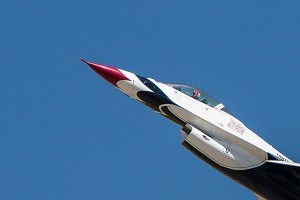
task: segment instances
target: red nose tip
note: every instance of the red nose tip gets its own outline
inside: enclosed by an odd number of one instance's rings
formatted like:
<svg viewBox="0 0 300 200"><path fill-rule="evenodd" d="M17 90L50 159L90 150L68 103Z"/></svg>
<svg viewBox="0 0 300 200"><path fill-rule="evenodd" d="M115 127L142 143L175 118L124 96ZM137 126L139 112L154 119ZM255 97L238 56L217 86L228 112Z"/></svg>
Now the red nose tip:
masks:
<svg viewBox="0 0 300 200"><path fill-rule="evenodd" d="M117 86L116 83L121 80L129 80L120 70L120 69L114 67L102 65L94 63L88 62L81 58L81 60L87 64L97 73L112 84L116 86Z"/></svg>

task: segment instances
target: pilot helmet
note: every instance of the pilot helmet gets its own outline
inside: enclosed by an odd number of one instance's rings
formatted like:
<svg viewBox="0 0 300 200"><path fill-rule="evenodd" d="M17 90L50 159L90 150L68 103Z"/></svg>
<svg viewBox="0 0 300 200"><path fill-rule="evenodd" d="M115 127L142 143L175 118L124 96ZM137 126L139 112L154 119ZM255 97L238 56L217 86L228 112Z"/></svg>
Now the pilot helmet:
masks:
<svg viewBox="0 0 300 200"><path fill-rule="evenodd" d="M192 97L196 99L199 99L200 97L200 92L198 90L194 90L193 93Z"/></svg>

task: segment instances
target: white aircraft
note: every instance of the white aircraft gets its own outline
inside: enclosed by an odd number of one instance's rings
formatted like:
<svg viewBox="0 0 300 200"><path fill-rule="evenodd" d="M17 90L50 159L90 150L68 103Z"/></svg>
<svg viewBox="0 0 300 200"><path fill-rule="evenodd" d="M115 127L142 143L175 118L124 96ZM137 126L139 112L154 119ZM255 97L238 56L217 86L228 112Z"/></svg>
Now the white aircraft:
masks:
<svg viewBox="0 0 300 200"><path fill-rule="evenodd" d="M222 173L251 190L255 193L258 199L283 200L295 200L300 199L300 164L292 162L292 161L270 145L248 128L232 114L226 108L223 104L202 90L185 84L163 83L150 78L146 78L118 68L102 65L81 60L86 63L97 73L116 87L129 96L139 101L180 126L183 137L182 145L198 157Z"/></svg>

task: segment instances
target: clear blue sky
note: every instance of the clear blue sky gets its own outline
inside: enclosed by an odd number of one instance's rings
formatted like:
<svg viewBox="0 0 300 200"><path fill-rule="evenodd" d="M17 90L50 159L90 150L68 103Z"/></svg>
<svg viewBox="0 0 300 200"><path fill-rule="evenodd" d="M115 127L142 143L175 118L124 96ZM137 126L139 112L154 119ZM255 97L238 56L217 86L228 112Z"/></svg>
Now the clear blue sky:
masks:
<svg viewBox="0 0 300 200"><path fill-rule="evenodd" d="M106 82L79 60L80 56L90 61L116 66L160 81L186 83L200 87L219 99L250 128L293 160L300 162L299 134L300 70L300 1L252 1L247 3L239 1L167 1L91 1L40 1L36 0L22 1L11 0L1 3L0 14L1 31L0 38L0 92L0 199L11 200L42 200L85 199L91 200L174 199L255 199L251 192L216 171L184 149L181 143L180 127L163 118L144 106L127 97Z"/></svg>

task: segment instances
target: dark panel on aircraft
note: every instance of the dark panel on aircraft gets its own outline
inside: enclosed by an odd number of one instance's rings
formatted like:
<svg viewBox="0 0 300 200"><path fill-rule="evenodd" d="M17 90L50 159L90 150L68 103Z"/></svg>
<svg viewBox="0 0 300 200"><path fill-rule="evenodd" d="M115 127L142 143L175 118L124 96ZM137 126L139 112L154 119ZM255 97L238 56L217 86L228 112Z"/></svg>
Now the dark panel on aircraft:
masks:
<svg viewBox="0 0 300 200"><path fill-rule="evenodd" d="M217 164L204 155L191 145L187 142L185 140L182 144L189 150L198 157L219 171L237 182L254 191L261 196L267 199L278 200L300 200L300 169L297 167L292 167L285 165L280 164L280 165L272 163L267 162L261 166L252 169L246 170L234 170L223 167Z"/></svg>
<svg viewBox="0 0 300 200"><path fill-rule="evenodd" d="M156 111L160 112L159 107L160 105L165 104L174 104L173 102L158 94L153 92L147 91L139 91L138 93L137 91L137 96L143 101L144 101L145 104L150 107Z"/></svg>
<svg viewBox="0 0 300 200"><path fill-rule="evenodd" d="M167 104L174 104L171 100L167 99L159 94L147 91L139 91L137 94L137 95L144 103L146 105L156 111L161 113L162 110L166 115L161 114L163 115L163 116L180 125L183 126L186 124L183 120L179 119L179 118L169 111L168 107L165 106L161 108L161 110L158 108L162 105Z"/></svg>
<svg viewBox="0 0 300 200"><path fill-rule="evenodd" d="M146 86L155 93L167 99L169 99L165 93L157 86L150 80L141 76L137 75L136 75L145 86Z"/></svg>

